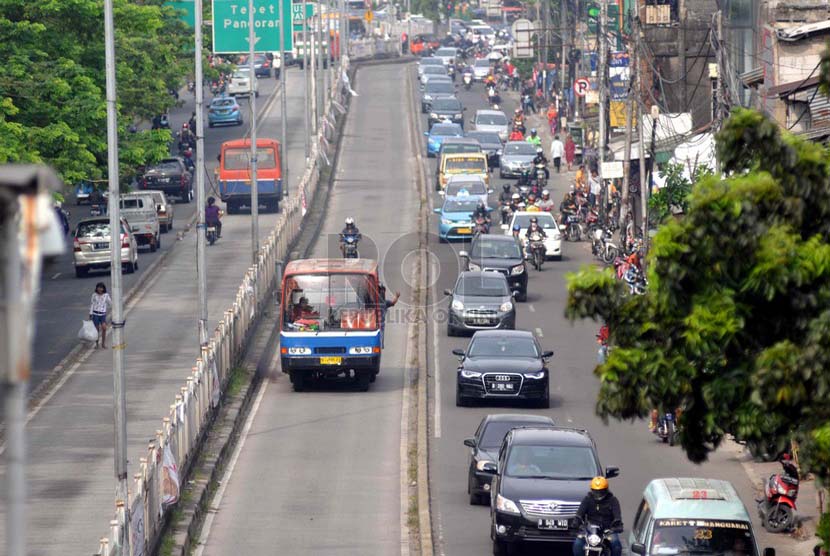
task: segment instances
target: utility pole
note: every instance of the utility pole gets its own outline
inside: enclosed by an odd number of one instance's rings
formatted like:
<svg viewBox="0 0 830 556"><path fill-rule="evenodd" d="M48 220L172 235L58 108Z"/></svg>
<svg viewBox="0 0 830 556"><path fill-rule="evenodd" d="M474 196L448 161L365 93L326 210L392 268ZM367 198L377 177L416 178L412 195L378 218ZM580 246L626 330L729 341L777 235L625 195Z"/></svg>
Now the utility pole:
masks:
<svg viewBox="0 0 830 556"><path fill-rule="evenodd" d="M317 36L317 46L316 53L317 57L316 90L318 98L317 103L317 125L316 129L319 130L322 125L322 120L324 109L324 100L325 94L324 83L324 79L326 63L324 53L326 49L323 37L324 20L322 11L323 3L317 2L322 12L318 15L316 32Z"/></svg>
<svg viewBox="0 0 830 556"><path fill-rule="evenodd" d="M250 153L251 209L252 261L255 266L258 262L259 242L258 215L259 206L258 197L258 183L257 168L258 164L257 135L256 90L254 90L255 74L254 60L255 52L255 41L254 0L249 0L248 4L249 16L249 69L251 78L249 82L251 87L249 94L249 100L251 108L251 124L250 141L251 149Z"/></svg>
<svg viewBox="0 0 830 556"><path fill-rule="evenodd" d="M122 281L120 196L117 114L116 61L115 56L113 0L104 0L105 58L107 125L110 247L111 255L112 334L111 341L113 355L115 458L114 464L117 484L116 493L116 503L123 502L125 510L125 522L123 526L121 543L124 553L129 554L129 532L130 512L128 487L127 434L125 361L125 323L123 311Z"/></svg>
<svg viewBox="0 0 830 556"><path fill-rule="evenodd" d="M204 119L203 115L204 89L203 62L202 58L203 46L203 21L202 0L195 0L194 6L195 18L194 24L195 46L195 94L196 127L194 131L196 135L196 157L195 164L197 231L197 246L196 259L199 305L198 332L199 343L201 347L206 346L208 341L207 323L208 319L206 261L206 243L205 230L206 226L205 205L204 146Z"/></svg>
<svg viewBox="0 0 830 556"><path fill-rule="evenodd" d="M303 63L302 67L303 71L305 84L304 91L304 120L305 158L307 164L310 158L310 149L311 145L310 140L311 133L310 118L310 93L309 64L308 17L304 16L302 25L303 49L302 59Z"/></svg>
<svg viewBox="0 0 830 556"><path fill-rule="evenodd" d="M633 115L634 111L633 104L636 90L634 86L637 72L638 56L635 42L629 53L629 66L630 70L628 94L626 99L625 114L624 170L619 219L619 225L623 231L623 235L627 233L627 221L629 217L628 213L630 204L630 183L631 151L633 128ZM635 19L633 33L635 34L639 32Z"/></svg>
<svg viewBox="0 0 830 556"><path fill-rule="evenodd" d="M607 28L607 0L600 0L600 17L597 30L597 39L599 43L598 77L599 87L599 156L598 175L601 187L600 196L600 219L604 226L606 221L607 195L608 189L603 176L602 166L605 160L605 154L607 139L606 119L607 115L607 87L606 80L608 56L607 51L608 43L605 36Z"/></svg>
<svg viewBox="0 0 830 556"><path fill-rule="evenodd" d="M542 46L542 88L545 101L548 101L548 83L547 79L548 75L548 53L550 29L551 25L550 6L550 0L541 0L542 15L543 23Z"/></svg>
<svg viewBox="0 0 830 556"><path fill-rule="evenodd" d="M318 47L316 40L316 34L313 27L309 32L310 38L310 77L309 81L310 85L311 113L311 130L313 135L316 135L317 129L317 113L318 109L317 102L317 88L316 83L317 71L317 55L316 51Z"/></svg>
<svg viewBox="0 0 830 556"><path fill-rule="evenodd" d="M681 105L683 111L687 110L691 111L691 107L688 106L687 75L686 46L686 27L687 21L685 4L685 0L678 0L678 16L679 20L678 39L678 53L680 60L680 78L682 82L681 93Z"/></svg>
<svg viewBox="0 0 830 556"><path fill-rule="evenodd" d="M286 34L284 29L280 27L279 32L280 52L280 85L282 89L280 103L281 134L280 147L280 167L282 178L282 184L283 196L287 198L290 183L288 162L287 155L287 81L288 67L286 62L285 39ZM283 1L278 1L279 16L281 25L286 25ZM289 27L289 33L293 33L293 20L287 23Z"/></svg>
<svg viewBox="0 0 830 556"><path fill-rule="evenodd" d="M565 64L567 59L566 56L566 36L573 36L567 25L567 0L559 0L560 7L559 26L561 30L560 41L561 39L561 57L559 66L560 68L560 95L564 96L566 85Z"/></svg>

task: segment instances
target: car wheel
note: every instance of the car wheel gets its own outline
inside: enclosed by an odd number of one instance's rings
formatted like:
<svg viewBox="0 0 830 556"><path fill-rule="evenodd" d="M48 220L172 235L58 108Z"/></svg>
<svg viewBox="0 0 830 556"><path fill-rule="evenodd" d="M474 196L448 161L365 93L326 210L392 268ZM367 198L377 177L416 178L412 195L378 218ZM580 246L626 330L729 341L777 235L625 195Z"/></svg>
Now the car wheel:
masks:
<svg viewBox="0 0 830 556"><path fill-rule="evenodd" d="M546 390L546 391L543 398L537 401L536 406L537 408L544 409L549 409L550 407L550 401L549 390Z"/></svg>
<svg viewBox="0 0 830 556"><path fill-rule="evenodd" d="M509 556L511 551L509 545L506 543L497 539L493 539L493 556Z"/></svg>
<svg viewBox="0 0 830 556"><path fill-rule="evenodd" d="M369 387L373 373L374 372L368 371L360 371L356 373L355 381L356 387L358 391L365 392L369 390Z"/></svg>
<svg viewBox="0 0 830 556"><path fill-rule="evenodd" d="M136 269L136 265L135 264L130 262L124 265L124 273L129 274L130 274L134 273Z"/></svg>
<svg viewBox="0 0 830 556"><path fill-rule="evenodd" d="M254 94L255 98L258 98L259 96L259 92L257 91L256 90Z"/></svg>
<svg viewBox="0 0 830 556"><path fill-rule="evenodd" d="M173 229L173 220L172 217L167 225L167 230L169 231Z"/></svg>
<svg viewBox="0 0 830 556"><path fill-rule="evenodd" d="M133 264L134 269L137 270L139 269L138 259L136 259L136 260Z"/></svg>
<svg viewBox="0 0 830 556"><path fill-rule="evenodd" d="M168 225L166 224L162 225L160 225L160 233L167 233L169 230Z"/></svg>
<svg viewBox="0 0 830 556"><path fill-rule="evenodd" d="M447 336L449 337L453 337L458 335L456 330L451 326L448 323L447 328Z"/></svg>
<svg viewBox="0 0 830 556"><path fill-rule="evenodd" d="M243 125L243 120L241 117L237 122L238 127Z"/></svg>
<svg viewBox="0 0 830 556"><path fill-rule="evenodd" d="M473 484L473 480L472 476L468 476L468 483L469 505L483 505L482 496L474 492L472 482Z"/></svg>
<svg viewBox="0 0 830 556"><path fill-rule="evenodd" d="M467 407L469 404L468 400L460 394L460 391L457 386L456 391L456 398L455 403L457 407Z"/></svg>
<svg viewBox="0 0 830 556"><path fill-rule="evenodd" d="M230 201L229 200L226 204L227 213L230 215L231 214L236 214L237 212L237 208L236 204Z"/></svg>
<svg viewBox="0 0 830 556"><path fill-rule="evenodd" d="M209 128L213 128L214 127L214 123L213 122L209 122Z"/></svg>
<svg viewBox="0 0 830 556"><path fill-rule="evenodd" d="M75 274L77 278L83 278L87 276L89 272L88 268L84 267L77 267L76 265L75 270Z"/></svg>
<svg viewBox="0 0 830 556"><path fill-rule="evenodd" d="M527 290L522 290L524 291L519 291L516 297L517 301L524 302L528 301L527 300Z"/></svg>
<svg viewBox="0 0 830 556"><path fill-rule="evenodd" d="M150 241L149 246L149 251L151 252L155 252L157 249L157 242L155 238L154 238Z"/></svg>
<svg viewBox="0 0 830 556"><path fill-rule="evenodd" d="M301 392L305 389L306 383L305 376L299 371L290 371L289 375L293 388L294 392Z"/></svg>
<svg viewBox="0 0 830 556"><path fill-rule="evenodd" d="M503 171L502 172L500 168L499 172L499 176L501 179L505 179L505 175Z"/></svg>
<svg viewBox="0 0 830 556"><path fill-rule="evenodd" d="M155 245L156 249L161 249L162 244L161 243L161 238L159 234L157 234L156 239Z"/></svg>

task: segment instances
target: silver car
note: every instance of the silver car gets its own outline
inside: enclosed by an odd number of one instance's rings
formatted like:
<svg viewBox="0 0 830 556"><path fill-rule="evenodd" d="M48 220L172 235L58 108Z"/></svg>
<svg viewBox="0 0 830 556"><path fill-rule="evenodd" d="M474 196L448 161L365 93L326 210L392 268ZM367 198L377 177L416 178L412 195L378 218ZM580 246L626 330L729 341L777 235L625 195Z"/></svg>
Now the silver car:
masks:
<svg viewBox="0 0 830 556"><path fill-rule="evenodd" d="M536 146L530 143L523 141L512 141L505 144L500 160L500 165L499 172L501 178L510 177L519 177L526 171L530 171L532 167L532 162L536 155Z"/></svg>
<svg viewBox="0 0 830 556"><path fill-rule="evenodd" d="M82 219L77 226L73 238L73 262L77 278L86 277L90 270L110 269L110 230L108 217ZM122 266L125 273L131 273L138 269L138 249L136 241L126 220L122 218L120 238Z"/></svg>
<svg viewBox="0 0 830 556"><path fill-rule="evenodd" d="M502 111L496 110L477 110L473 122L476 131L490 132L494 132L498 134L499 138L502 142L506 141L508 137L508 128L509 122L506 116Z"/></svg>

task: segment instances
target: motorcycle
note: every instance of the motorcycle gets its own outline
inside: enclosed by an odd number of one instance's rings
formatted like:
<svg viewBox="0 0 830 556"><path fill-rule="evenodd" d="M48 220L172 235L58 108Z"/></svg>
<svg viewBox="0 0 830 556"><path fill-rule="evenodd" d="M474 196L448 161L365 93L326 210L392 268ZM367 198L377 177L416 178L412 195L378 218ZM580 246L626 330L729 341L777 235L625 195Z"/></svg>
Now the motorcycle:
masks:
<svg viewBox="0 0 830 556"><path fill-rule="evenodd" d="M208 225L206 228L206 239L211 247L213 246L218 238L217 227L214 225Z"/></svg>
<svg viewBox="0 0 830 556"><path fill-rule="evenodd" d="M779 533L792 529L795 524L796 501L799 489L799 470L788 454L784 454L780 460L783 468L783 473L774 474L770 476L765 485L764 492L765 498L757 500L758 509L764 529L772 533Z"/></svg>
<svg viewBox="0 0 830 556"><path fill-rule="evenodd" d="M473 80L473 75L471 72L467 72L465 71L462 78L465 89L465 90L469 91L471 89Z"/></svg>
<svg viewBox="0 0 830 556"><path fill-rule="evenodd" d="M497 91L495 86L488 86L487 95L488 93L488 101L491 106L494 107L501 104L501 100L500 96Z"/></svg>
<svg viewBox="0 0 830 556"><path fill-rule="evenodd" d="M636 295L643 295L647 288L647 280L640 269L637 266L629 264L623 275L623 280L628 284L630 293Z"/></svg>
<svg viewBox="0 0 830 556"><path fill-rule="evenodd" d="M528 236L529 246L529 250L532 262L537 271L541 271L542 265L546 256L546 248L541 234L537 232L533 232Z"/></svg>
<svg viewBox="0 0 830 556"><path fill-rule="evenodd" d="M547 184L547 180L546 169L544 164L539 163L535 165L535 183L539 189L544 189Z"/></svg>
<svg viewBox="0 0 830 556"><path fill-rule="evenodd" d="M340 236L343 247L343 254L344 258L359 258L358 247L358 239L356 235L350 234L341 234Z"/></svg>
<svg viewBox="0 0 830 556"><path fill-rule="evenodd" d="M606 264L610 264L619 256L619 249L612 241L612 233L610 229L603 230L597 227L590 233L592 244L592 253Z"/></svg>
<svg viewBox="0 0 830 556"><path fill-rule="evenodd" d="M582 229L580 225L578 215L574 214L566 214L564 219L565 221L565 227L564 234L567 241L576 242L580 241L582 237Z"/></svg>
<svg viewBox="0 0 830 556"><path fill-rule="evenodd" d="M667 443L671 446L675 445L677 438L677 426L675 413L672 410L663 414L658 421L658 424L654 431L658 438L662 440L663 443Z"/></svg>
<svg viewBox="0 0 830 556"><path fill-rule="evenodd" d="M587 523L577 536L584 540L584 556L610 556L611 552L611 540L612 530L607 530L603 531L598 524Z"/></svg>
<svg viewBox="0 0 830 556"><path fill-rule="evenodd" d="M483 234L488 234L490 227L490 220L480 215L474 218L474 235Z"/></svg>
<svg viewBox="0 0 830 556"><path fill-rule="evenodd" d="M503 225L509 224L508 223L512 212L509 204L504 203L500 205L501 223Z"/></svg>

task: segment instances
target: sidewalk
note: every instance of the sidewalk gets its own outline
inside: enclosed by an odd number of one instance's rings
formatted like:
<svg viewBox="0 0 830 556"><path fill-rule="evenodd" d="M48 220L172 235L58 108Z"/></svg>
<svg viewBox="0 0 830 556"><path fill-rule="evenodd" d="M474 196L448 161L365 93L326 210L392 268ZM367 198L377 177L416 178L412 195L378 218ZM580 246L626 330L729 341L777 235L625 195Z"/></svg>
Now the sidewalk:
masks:
<svg viewBox="0 0 830 556"><path fill-rule="evenodd" d="M29 554L93 553L113 514L115 485L113 465L112 353L108 350L92 350L85 353L67 373L65 382L33 417L27 426L29 498L27 522ZM174 252L150 279L145 290L138 294L126 309L126 355L129 469L131 474L138 470L139 458L145 456L147 446L189 373L197 355L196 313L198 304L195 271L196 235L190 231L171 248ZM250 215L225 217L222 240L207 250L209 325L213 326L233 300L243 274L251 259ZM296 78L289 81L289 109L292 114L303 112L296 102L304 83ZM279 218L279 214L261 214L260 219L260 238L265 239ZM279 119L266 116L260 133L279 137ZM289 145L303 145L302 126L289 126ZM296 149L288 148L289 161L296 174L304 165L303 156L298 157ZM5 537L5 518L0 515L0 537ZM275 101L270 112L278 111L279 103ZM6 474L4 462L0 475Z"/></svg>

